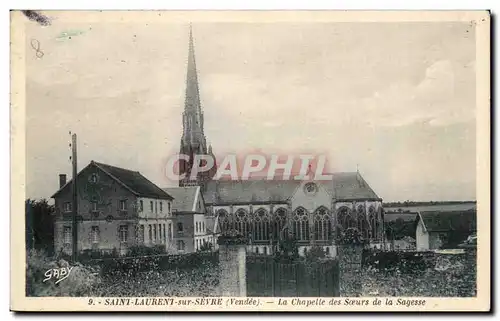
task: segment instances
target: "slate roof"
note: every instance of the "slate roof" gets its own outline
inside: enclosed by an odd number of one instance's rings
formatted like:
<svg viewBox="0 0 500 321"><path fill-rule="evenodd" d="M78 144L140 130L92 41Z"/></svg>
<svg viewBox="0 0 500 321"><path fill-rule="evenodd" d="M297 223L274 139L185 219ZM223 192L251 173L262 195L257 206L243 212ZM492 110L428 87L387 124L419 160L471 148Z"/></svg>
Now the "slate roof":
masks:
<svg viewBox="0 0 500 321"><path fill-rule="evenodd" d="M335 199L340 200L381 200L368 184L358 172L342 172L338 173L333 173L333 194Z"/></svg>
<svg viewBox="0 0 500 321"><path fill-rule="evenodd" d="M193 207L196 201L196 196L199 190L199 186L193 186L189 187L180 187L164 188L163 190L174 198L173 200L172 209L179 212L193 212Z"/></svg>
<svg viewBox="0 0 500 321"><path fill-rule="evenodd" d="M136 195L142 197L165 199L172 200L172 196L167 193L150 181L139 172L126 169L106 164L91 161L89 165L80 171L79 175L90 166L95 166ZM56 197L59 193L71 184L71 180L52 196L52 197Z"/></svg>
<svg viewBox="0 0 500 321"><path fill-rule="evenodd" d="M300 183L299 181L285 180L280 181L258 180L241 180L237 181L229 180L220 180L218 181L211 181L207 184L204 196L207 204L225 204L275 202L285 202L293 193Z"/></svg>
<svg viewBox="0 0 500 321"><path fill-rule="evenodd" d="M418 218L417 216L417 221L421 219L423 221L425 228L427 232L434 232L458 230L476 231L476 219L477 213L475 208L470 210L462 211L434 211L420 212Z"/></svg>
<svg viewBox="0 0 500 321"><path fill-rule="evenodd" d="M204 196L205 200L207 204L268 203L287 202L293 195L298 187L302 182L298 180L272 180L257 179L253 180L241 180L237 181L231 180L221 180L208 182ZM357 200L380 200L380 199L362 177L358 172L349 173L332 173L333 181L319 181L315 183L323 186L332 197L338 201Z"/></svg>

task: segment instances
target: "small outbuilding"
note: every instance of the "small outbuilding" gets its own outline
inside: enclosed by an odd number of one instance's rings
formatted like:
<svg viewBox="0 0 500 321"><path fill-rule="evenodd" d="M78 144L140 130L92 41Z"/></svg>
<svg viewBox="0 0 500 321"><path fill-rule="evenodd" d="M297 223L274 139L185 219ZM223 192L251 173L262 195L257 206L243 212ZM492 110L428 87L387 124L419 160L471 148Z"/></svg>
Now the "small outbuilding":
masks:
<svg viewBox="0 0 500 321"><path fill-rule="evenodd" d="M459 248L459 245L471 235L476 233L476 219L477 215L475 207L473 209L462 211L423 211L418 213L415 224L416 228L416 247L418 251L426 251L431 250Z"/></svg>

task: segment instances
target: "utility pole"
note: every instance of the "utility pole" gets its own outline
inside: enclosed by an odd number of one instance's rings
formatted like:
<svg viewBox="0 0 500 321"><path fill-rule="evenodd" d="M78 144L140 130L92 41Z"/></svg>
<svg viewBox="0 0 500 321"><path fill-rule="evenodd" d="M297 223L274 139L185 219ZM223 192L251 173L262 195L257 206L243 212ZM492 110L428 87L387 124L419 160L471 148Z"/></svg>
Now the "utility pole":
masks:
<svg viewBox="0 0 500 321"><path fill-rule="evenodd" d="M75 133L72 136L72 145L71 143L72 149L72 207L73 211L72 216L72 244L73 262L77 261L78 252L78 248L77 244L78 240L77 231L78 233L77 218L78 209L77 188L77 137Z"/></svg>

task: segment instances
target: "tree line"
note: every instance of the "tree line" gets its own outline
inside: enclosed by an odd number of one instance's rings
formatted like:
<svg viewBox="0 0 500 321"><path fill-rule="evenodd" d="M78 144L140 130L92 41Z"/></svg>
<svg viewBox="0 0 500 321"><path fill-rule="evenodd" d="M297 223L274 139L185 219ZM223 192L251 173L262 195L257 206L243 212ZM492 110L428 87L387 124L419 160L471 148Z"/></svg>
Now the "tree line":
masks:
<svg viewBox="0 0 500 321"><path fill-rule="evenodd" d="M415 206L438 205L448 205L461 204L476 203L476 201L475 200L465 201L415 201L405 200L407 201L388 202L384 202L383 205L385 207L395 207L402 206L400 207Z"/></svg>

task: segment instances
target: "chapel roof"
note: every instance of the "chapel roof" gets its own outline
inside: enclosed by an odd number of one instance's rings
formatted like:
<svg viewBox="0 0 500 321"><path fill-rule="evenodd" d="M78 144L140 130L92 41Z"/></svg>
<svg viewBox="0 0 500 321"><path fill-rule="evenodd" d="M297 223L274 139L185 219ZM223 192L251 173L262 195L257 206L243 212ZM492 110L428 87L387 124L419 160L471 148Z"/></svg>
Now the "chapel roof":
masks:
<svg viewBox="0 0 500 321"><path fill-rule="evenodd" d="M206 203L214 205L219 204L258 203L279 203L287 202L294 194L296 190L302 182L298 180L276 180L252 179L250 180L220 180L208 182L204 195ZM340 172L331 174L334 179L326 181L314 181L323 187L335 200L340 201L367 200L380 200L380 199L358 172Z"/></svg>

